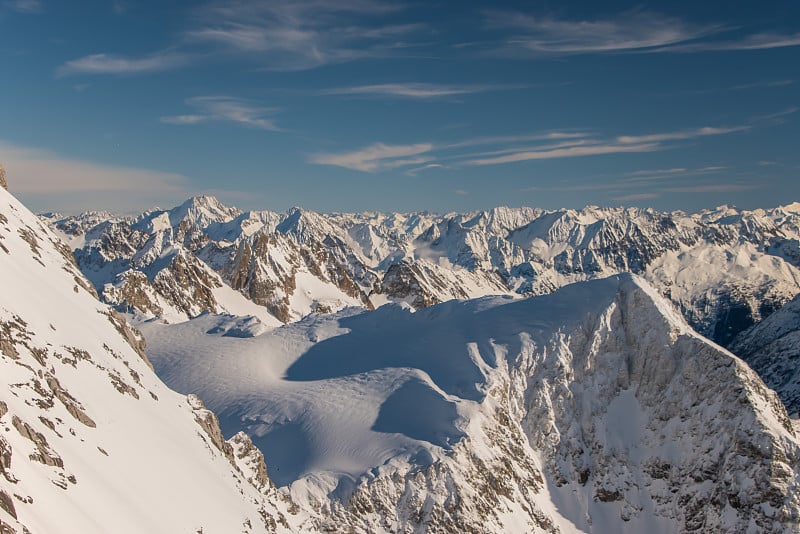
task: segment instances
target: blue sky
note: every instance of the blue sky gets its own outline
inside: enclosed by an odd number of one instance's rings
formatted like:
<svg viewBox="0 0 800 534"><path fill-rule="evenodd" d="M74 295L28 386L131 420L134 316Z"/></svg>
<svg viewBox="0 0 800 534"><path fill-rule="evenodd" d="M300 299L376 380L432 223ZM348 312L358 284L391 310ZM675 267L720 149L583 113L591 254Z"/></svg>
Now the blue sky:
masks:
<svg viewBox="0 0 800 534"><path fill-rule="evenodd" d="M800 3L791 0L752 2L392 2L380 0L219 1L191 2L0 0L0 161L8 171L11 189L34 209L70 211L92 208L132 212L156 205L170 206L193 194L210 193L238 207L283 210L294 205L321 211L462 211L498 206L580 207L584 205L631 205L692 211L728 203L745 208L778 206L800 198Z"/></svg>

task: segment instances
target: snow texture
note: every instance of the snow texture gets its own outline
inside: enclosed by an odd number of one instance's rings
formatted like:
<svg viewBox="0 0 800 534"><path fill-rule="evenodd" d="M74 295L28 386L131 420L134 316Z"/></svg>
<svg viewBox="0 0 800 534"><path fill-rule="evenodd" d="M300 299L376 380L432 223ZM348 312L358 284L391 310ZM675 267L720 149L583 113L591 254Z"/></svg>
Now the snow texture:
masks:
<svg viewBox="0 0 800 534"><path fill-rule="evenodd" d="M565 286L552 294L521 300L503 297L444 303L414 312L408 305L386 305L373 312L350 309L331 315L318 315L248 338L230 338L213 331L218 318L208 315L176 325L143 324L155 369L168 385L181 392L195 392L218 413L226 435L244 430L263 452L275 483L288 487L299 506L317 510L341 529L362 532L521 532L544 531L580 532L799 531L800 505L797 489L800 452L792 425L780 401L741 360L695 333L669 303L640 277L623 275Z"/></svg>

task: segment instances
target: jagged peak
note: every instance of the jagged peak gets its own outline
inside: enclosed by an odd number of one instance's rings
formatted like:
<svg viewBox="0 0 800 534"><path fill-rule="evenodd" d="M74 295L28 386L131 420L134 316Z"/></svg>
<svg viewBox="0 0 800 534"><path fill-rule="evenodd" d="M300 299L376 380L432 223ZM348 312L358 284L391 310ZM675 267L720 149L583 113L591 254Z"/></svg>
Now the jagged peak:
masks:
<svg viewBox="0 0 800 534"><path fill-rule="evenodd" d="M301 241L313 236L321 239L328 235L340 233L339 228L334 226L329 218L316 212L307 210L297 206L293 206L286 214L282 221L276 226L276 231L286 235L290 234Z"/></svg>
<svg viewBox="0 0 800 534"><path fill-rule="evenodd" d="M74 215L70 215L58 212L46 212L38 214L39 217L55 221L65 221L70 220L79 221L106 220L119 218L114 214L106 210L87 210Z"/></svg>
<svg viewBox="0 0 800 534"><path fill-rule="evenodd" d="M696 213L696 216L707 219L713 220L724 217L739 215L740 211L736 207L725 204L716 207L712 209L708 209L702 210Z"/></svg>
<svg viewBox="0 0 800 534"><path fill-rule="evenodd" d="M282 233L286 233L298 227L304 217L305 213L301 207L294 206L288 210L282 220L277 226L277 230Z"/></svg>
<svg viewBox="0 0 800 534"><path fill-rule="evenodd" d="M207 195L198 195L189 198L179 206L169 211L174 211L205 210L211 212L220 212L227 213L232 210L236 210L236 208L229 207L219 201L216 197Z"/></svg>
<svg viewBox="0 0 800 534"><path fill-rule="evenodd" d="M216 197L205 195L198 195L187 199L183 204L170 210L169 211L170 220L173 226L178 226L182 221L187 220L191 223L204 227L216 222L218 223L227 222L241 214L240 210L234 207L229 207L219 201Z"/></svg>
<svg viewBox="0 0 800 534"><path fill-rule="evenodd" d="M795 201L789 204L783 205L778 207L777 209L787 212L800 215L800 202Z"/></svg>

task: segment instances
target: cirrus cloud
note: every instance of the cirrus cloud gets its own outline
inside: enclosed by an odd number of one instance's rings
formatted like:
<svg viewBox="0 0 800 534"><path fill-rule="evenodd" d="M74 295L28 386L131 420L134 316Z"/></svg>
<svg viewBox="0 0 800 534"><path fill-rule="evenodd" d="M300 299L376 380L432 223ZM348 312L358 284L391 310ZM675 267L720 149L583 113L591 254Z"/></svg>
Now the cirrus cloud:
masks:
<svg viewBox="0 0 800 534"><path fill-rule="evenodd" d="M375 172L410 165L417 165L431 160L426 157L417 157L433 150L433 145L429 143L423 143L411 145L388 145L381 143L376 143L362 149L338 154L317 154L311 157L311 163L336 166L344 168L366 172Z"/></svg>
<svg viewBox="0 0 800 534"><path fill-rule="evenodd" d="M187 63L189 59L187 55L171 51L165 51L139 58L133 58L110 54L101 53L89 55L76 59L68 61L56 69L56 77L63 77L80 74L99 74L128 75L164 71Z"/></svg>
<svg viewBox="0 0 800 534"><path fill-rule="evenodd" d="M274 131L281 130L267 115L275 113L277 109L255 105L243 99L227 96L201 96L187 99L186 103L197 110L197 113L161 117L160 122L177 125L192 125L207 122L228 122L251 128Z"/></svg>

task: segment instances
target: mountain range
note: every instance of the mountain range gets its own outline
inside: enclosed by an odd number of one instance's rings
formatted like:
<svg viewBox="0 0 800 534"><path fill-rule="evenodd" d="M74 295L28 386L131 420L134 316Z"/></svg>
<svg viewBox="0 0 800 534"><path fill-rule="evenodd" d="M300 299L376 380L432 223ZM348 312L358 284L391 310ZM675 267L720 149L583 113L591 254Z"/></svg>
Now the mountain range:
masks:
<svg viewBox="0 0 800 534"><path fill-rule="evenodd" d="M405 301L417 309L455 298L464 299L503 294L519 296L545 295L567 284L627 272L640 275L675 304L696 331L725 346L742 331L755 324L800 293L800 203L767 210L741 211L727 206L695 214L663 213L648 209L587 207L582 210L547 211L530 208L501 208L465 214L321 214L294 208L284 213L264 211L241 212L210 197L196 197L171 210L154 210L135 217L117 217L98 211L67 217L49 213L43 218L69 243L81 268L105 302L125 311L178 323L206 311L257 315L266 325L292 322L314 312L332 312L352 305L371 309L387 302Z"/></svg>

